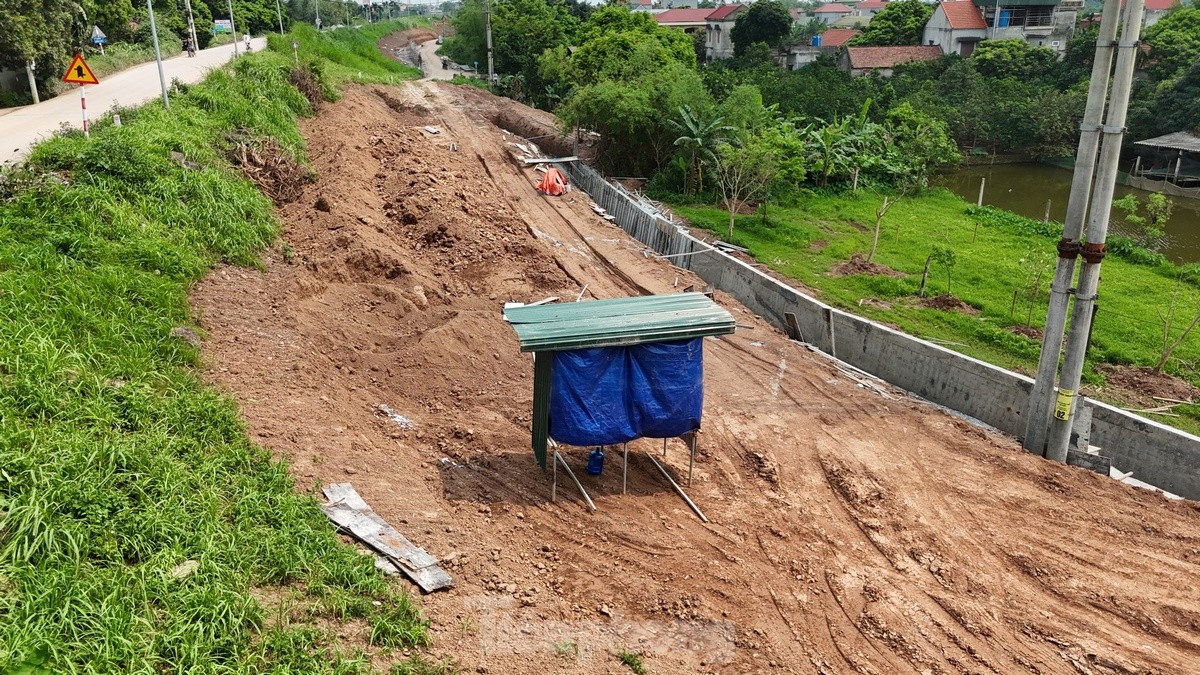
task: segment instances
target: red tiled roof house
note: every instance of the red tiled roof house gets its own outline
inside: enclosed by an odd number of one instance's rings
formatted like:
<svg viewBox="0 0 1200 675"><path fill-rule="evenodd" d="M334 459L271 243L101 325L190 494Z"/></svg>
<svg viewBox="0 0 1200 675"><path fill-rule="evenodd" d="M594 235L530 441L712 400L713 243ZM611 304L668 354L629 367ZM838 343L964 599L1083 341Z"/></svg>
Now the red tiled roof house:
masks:
<svg viewBox="0 0 1200 675"><path fill-rule="evenodd" d="M689 34L704 30L706 38L707 60L730 58L733 54L733 44L729 34L736 20L737 15L746 6L739 4L730 4L715 8L699 9L685 8L671 9L654 15L654 19L659 25L680 29Z"/></svg>
<svg viewBox="0 0 1200 675"><path fill-rule="evenodd" d="M852 9L847 5L839 3L829 3L817 7L814 12L814 18L828 25L833 23L839 19L848 16L852 13Z"/></svg>
<svg viewBox="0 0 1200 675"><path fill-rule="evenodd" d="M941 48L935 45L920 46L845 47L839 62L839 67L853 76L860 76L874 73L884 77L891 77L896 66L916 61L936 60L943 56Z"/></svg>
<svg viewBox="0 0 1200 675"><path fill-rule="evenodd" d="M978 7L970 0L946 0L940 2L925 27L923 38L926 45L937 45L945 55L957 54L964 57L970 56L977 43L988 37L988 27Z"/></svg>

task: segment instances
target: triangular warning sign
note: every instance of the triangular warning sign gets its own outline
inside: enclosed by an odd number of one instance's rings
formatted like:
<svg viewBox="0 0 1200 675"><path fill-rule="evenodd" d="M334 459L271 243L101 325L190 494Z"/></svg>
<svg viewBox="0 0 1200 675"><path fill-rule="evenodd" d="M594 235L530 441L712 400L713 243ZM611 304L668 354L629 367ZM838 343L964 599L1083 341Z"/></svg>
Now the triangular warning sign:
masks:
<svg viewBox="0 0 1200 675"><path fill-rule="evenodd" d="M77 54L74 58L62 79L63 82L72 83L83 85L92 85L99 84L99 81L84 60L81 54Z"/></svg>

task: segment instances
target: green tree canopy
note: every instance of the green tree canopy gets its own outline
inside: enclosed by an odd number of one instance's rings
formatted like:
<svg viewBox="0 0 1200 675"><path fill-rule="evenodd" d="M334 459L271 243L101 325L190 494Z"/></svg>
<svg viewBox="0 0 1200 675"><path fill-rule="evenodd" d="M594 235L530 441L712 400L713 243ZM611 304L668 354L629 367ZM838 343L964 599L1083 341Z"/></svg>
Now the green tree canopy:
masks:
<svg viewBox="0 0 1200 675"><path fill-rule="evenodd" d="M1148 70L1155 79L1161 80L1173 78L1200 60L1200 8L1192 7L1180 7L1172 11L1153 25L1146 29L1141 40L1150 46Z"/></svg>
<svg viewBox="0 0 1200 675"><path fill-rule="evenodd" d="M1050 49L1032 46L1023 39L1009 39L1007 40L989 40L981 42L976 48L970 58L978 72L986 77L998 79L1009 78L1025 81L1033 80L1053 69L1057 62L1057 55Z"/></svg>
<svg viewBox="0 0 1200 675"><path fill-rule="evenodd" d="M632 13L623 6L610 5L593 12L590 18L580 27L576 42L578 48L570 59L571 77L576 84L582 86L597 83L605 79L633 80L646 72L676 63L694 70L696 59L692 41L687 34L674 29L659 26L650 14L643 12Z"/></svg>
<svg viewBox="0 0 1200 675"><path fill-rule="evenodd" d="M862 33L851 40L851 44L858 45L884 46L901 45L921 45L924 28L933 13L933 7L919 0L893 0L885 5L884 9L875 15Z"/></svg>
<svg viewBox="0 0 1200 675"><path fill-rule="evenodd" d="M778 47L791 30L791 17L786 7L778 0L758 0L739 14L730 33L730 37L734 44L734 56L741 56L751 44L760 42L772 47Z"/></svg>
<svg viewBox="0 0 1200 675"><path fill-rule="evenodd" d="M82 44L84 25L83 16L78 5L70 0L4 0L0 7L0 66L23 70L32 62L36 79L41 82L57 79L66 67L72 54Z"/></svg>

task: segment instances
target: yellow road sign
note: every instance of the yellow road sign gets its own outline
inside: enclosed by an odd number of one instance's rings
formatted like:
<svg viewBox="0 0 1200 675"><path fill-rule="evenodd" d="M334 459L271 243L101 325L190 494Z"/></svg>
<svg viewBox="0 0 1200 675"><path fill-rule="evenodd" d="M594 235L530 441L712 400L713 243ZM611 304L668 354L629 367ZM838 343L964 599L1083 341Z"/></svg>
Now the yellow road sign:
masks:
<svg viewBox="0 0 1200 675"><path fill-rule="evenodd" d="M84 60L81 54L77 54L71 63L62 79L63 82L85 85L91 84L92 85L99 84L99 81Z"/></svg>

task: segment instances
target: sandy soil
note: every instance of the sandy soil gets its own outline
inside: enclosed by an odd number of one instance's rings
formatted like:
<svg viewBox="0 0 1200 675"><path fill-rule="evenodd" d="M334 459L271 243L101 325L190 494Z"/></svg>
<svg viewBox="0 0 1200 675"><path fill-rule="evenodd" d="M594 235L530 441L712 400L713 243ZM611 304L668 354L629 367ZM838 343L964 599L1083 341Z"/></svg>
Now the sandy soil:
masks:
<svg viewBox="0 0 1200 675"><path fill-rule="evenodd" d="M528 450L532 368L500 314L502 302L578 296L603 298L672 291L700 281L656 258L588 208L584 194L545 198L532 189L538 174L514 163L507 137L487 120L497 104L479 91L423 81L392 89L355 88L303 127L319 180L279 213L295 260L271 251L264 272L223 266L192 293L206 336L207 377L236 396L256 440L291 460L299 485L348 481L392 524L445 562L458 587L423 598L439 654L453 655L468 673L629 673L613 654L623 647L643 653L649 673L1191 673L1200 670L1200 511L1195 502L1176 502L1026 454L1009 438L992 435L895 391L865 389L825 359L788 340L721 293L716 298L745 325L735 335L707 340L705 421L691 495L713 522L702 524L654 471L644 453L661 451L661 442L632 443L628 493L623 495L616 452L599 479L582 476L585 449L568 453L600 507L593 515L560 483L559 501L550 503L550 482ZM666 462L680 476L688 469L683 445L672 442ZM381 402L414 422L407 431L377 413Z"/></svg>

